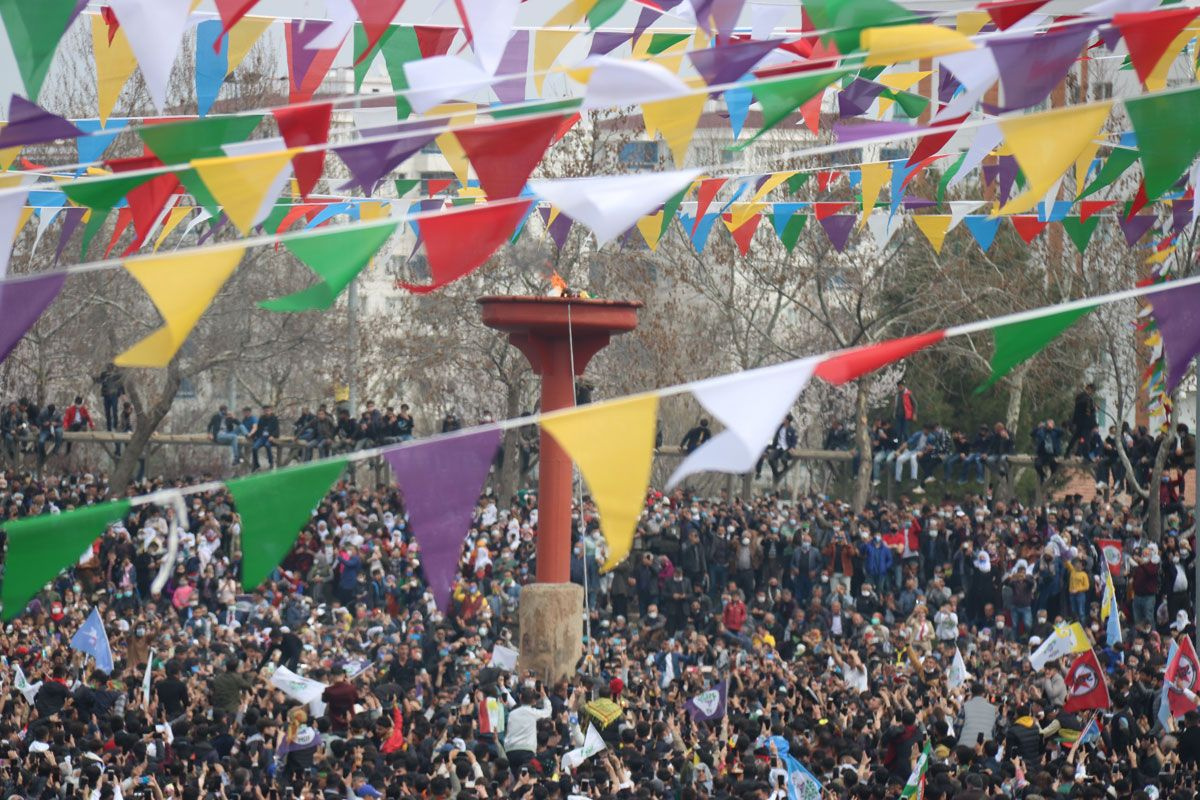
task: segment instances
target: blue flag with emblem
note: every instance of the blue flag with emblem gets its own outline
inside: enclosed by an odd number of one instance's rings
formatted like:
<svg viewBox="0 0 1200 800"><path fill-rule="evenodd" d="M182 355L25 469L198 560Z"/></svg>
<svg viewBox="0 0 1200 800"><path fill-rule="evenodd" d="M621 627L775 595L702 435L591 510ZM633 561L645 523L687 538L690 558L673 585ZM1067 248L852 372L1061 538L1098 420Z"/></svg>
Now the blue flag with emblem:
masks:
<svg viewBox="0 0 1200 800"><path fill-rule="evenodd" d="M790 748L786 739L779 736L772 736L767 740L768 746L773 745L774 753L783 761L786 771L786 787L788 800L819 800L823 789L822 783L795 758L789 752Z"/></svg>
<svg viewBox="0 0 1200 800"><path fill-rule="evenodd" d="M72 638L70 644L71 648L93 657L97 668L111 675L114 669L114 661L110 645L103 622L96 608L93 608L87 619Z"/></svg>

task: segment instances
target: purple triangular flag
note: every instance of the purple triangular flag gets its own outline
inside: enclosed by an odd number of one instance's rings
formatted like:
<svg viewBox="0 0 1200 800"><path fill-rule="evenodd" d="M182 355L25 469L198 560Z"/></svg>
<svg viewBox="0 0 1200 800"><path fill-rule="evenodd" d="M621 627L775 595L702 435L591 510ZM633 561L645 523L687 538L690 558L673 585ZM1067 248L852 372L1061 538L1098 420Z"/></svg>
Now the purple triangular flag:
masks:
<svg viewBox="0 0 1200 800"><path fill-rule="evenodd" d="M1018 169L1018 165L1014 156L1000 156L998 159L998 172L1000 204L1005 204L1008 200L1016 180Z"/></svg>
<svg viewBox="0 0 1200 800"><path fill-rule="evenodd" d="M1154 293L1149 298L1152 308L1152 315L1161 336L1167 370L1167 393L1173 392L1185 375L1191 360L1200 350L1200 283Z"/></svg>
<svg viewBox="0 0 1200 800"><path fill-rule="evenodd" d="M74 139L84 134L80 129L65 119L49 112L19 95L13 94L11 98L8 114L8 122L0 133L0 149L64 139Z"/></svg>
<svg viewBox="0 0 1200 800"><path fill-rule="evenodd" d="M1190 198L1186 198L1175 201L1172 206L1172 233L1178 233L1183 231L1192 220L1192 213L1194 200Z"/></svg>
<svg viewBox="0 0 1200 800"><path fill-rule="evenodd" d="M590 56L607 54L621 45L630 39L632 34L630 32L596 31L593 36L588 55Z"/></svg>
<svg viewBox="0 0 1200 800"><path fill-rule="evenodd" d="M519 103L526 99L527 72L529 65L529 50L530 34L528 30L518 30L510 37L497 69L497 76L510 75L515 77L493 83L492 88L501 102L507 104Z"/></svg>
<svg viewBox="0 0 1200 800"><path fill-rule="evenodd" d="M66 278L66 272L41 274L29 279L0 282L0 363L5 359L61 291Z"/></svg>
<svg viewBox="0 0 1200 800"><path fill-rule="evenodd" d="M722 45L729 40L747 0L713 0L709 5L709 12L717 30L717 45ZM698 15L703 27L703 17Z"/></svg>
<svg viewBox="0 0 1200 800"><path fill-rule="evenodd" d="M1063 78L1079 56L1092 34L1094 23L1085 23L1063 27L1038 34L1007 35L986 41L998 67L1004 100L1003 110L1021 109L1040 104Z"/></svg>
<svg viewBox="0 0 1200 800"><path fill-rule="evenodd" d="M938 98L941 103L949 103L954 96L961 84L944 63L939 65Z"/></svg>
<svg viewBox="0 0 1200 800"><path fill-rule="evenodd" d="M866 112L885 87L880 84L857 77L851 84L838 94L839 116L843 118L857 116Z"/></svg>
<svg viewBox="0 0 1200 800"><path fill-rule="evenodd" d="M63 210L63 220L60 232L60 238L55 252L54 263L58 263L69 240L82 223L83 218L88 209L80 207L69 207Z"/></svg>
<svg viewBox="0 0 1200 800"><path fill-rule="evenodd" d="M908 123L892 121L864 121L852 123L834 123L834 132L836 141L840 143L857 141L877 137L894 135L918 131L918 128Z"/></svg>
<svg viewBox="0 0 1200 800"><path fill-rule="evenodd" d="M839 253L844 251L847 245L850 234L858 218L857 215L847 214L836 214L819 220L833 246Z"/></svg>
<svg viewBox="0 0 1200 800"><path fill-rule="evenodd" d="M1114 52L1120 43L1122 38L1119 29L1114 26L1108 25L1100 27L1098 32L1106 48L1110 52Z"/></svg>
<svg viewBox="0 0 1200 800"><path fill-rule="evenodd" d="M639 16L634 28L632 36L633 41L636 42L640 37L663 13L648 6L643 6L640 11Z"/></svg>
<svg viewBox="0 0 1200 800"><path fill-rule="evenodd" d="M397 448L383 453L403 494L410 528L420 548L420 562L428 585L439 609L444 613L448 613L454 580L463 551L464 540L470 529L475 506L501 441L502 431L485 430L474 433L436 438L422 444Z"/></svg>
<svg viewBox="0 0 1200 800"><path fill-rule="evenodd" d="M436 138L436 134L421 133L398 140L373 142L362 142L338 147L334 150L347 166L352 176L351 180L340 186L338 190L347 190L359 188L368 196L372 194L382 180L395 168Z"/></svg>
<svg viewBox="0 0 1200 800"><path fill-rule="evenodd" d="M917 210L926 208L937 205L936 201L927 198L905 197L903 200L903 205L906 210Z"/></svg>
<svg viewBox="0 0 1200 800"><path fill-rule="evenodd" d="M749 72L774 49L784 42L781 38L771 40L742 42L701 50L695 50L688 53L688 57L697 71L709 86L725 84L741 78Z"/></svg>
<svg viewBox="0 0 1200 800"><path fill-rule="evenodd" d="M292 20L291 77L293 85L297 89L302 85L305 78L319 49L311 49L307 46L320 34L334 23L330 20L310 20L302 21Z"/></svg>
<svg viewBox="0 0 1200 800"><path fill-rule="evenodd" d="M558 250L562 250L574 222L568 215L560 212L555 219L546 226L546 230ZM544 206L539 209L544 225L549 220L550 208Z"/></svg>
<svg viewBox="0 0 1200 800"><path fill-rule="evenodd" d="M197 240L197 245L201 245L224 229L230 222L228 215L222 212L220 216L208 229L201 232Z"/></svg>
<svg viewBox="0 0 1200 800"><path fill-rule="evenodd" d="M1119 218L1119 222L1128 247L1132 247L1143 237L1156 221L1155 215L1150 214Z"/></svg>

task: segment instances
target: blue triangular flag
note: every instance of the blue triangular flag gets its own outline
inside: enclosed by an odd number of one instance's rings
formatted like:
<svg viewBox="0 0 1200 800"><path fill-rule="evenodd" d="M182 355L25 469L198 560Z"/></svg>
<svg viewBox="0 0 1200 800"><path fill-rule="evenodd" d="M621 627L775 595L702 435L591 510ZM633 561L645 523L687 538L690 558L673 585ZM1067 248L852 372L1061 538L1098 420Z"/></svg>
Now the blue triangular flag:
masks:
<svg viewBox="0 0 1200 800"><path fill-rule="evenodd" d="M95 659L96 667L106 673L111 674L114 670L114 662L112 652L103 622L95 606L88 617L72 638L70 644L71 648L91 656Z"/></svg>
<svg viewBox="0 0 1200 800"><path fill-rule="evenodd" d="M982 215L969 215L964 218L964 223L983 251L987 252L993 243L999 228L1002 217L990 217Z"/></svg>
<svg viewBox="0 0 1200 800"><path fill-rule="evenodd" d="M199 117L207 115L217 97L226 77L228 69L228 47L229 37L223 36L224 23L219 19L202 20L196 27L195 84Z"/></svg>
<svg viewBox="0 0 1200 800"><path fill-rule="evenodd" d="M130 120L126 118L114 118L110 117L106 125L102 126L99 119L83 119L75 121L75 125L87 135L81 136L76 139L79 164L90 164L101 160L105 152L121 131L129 124Z"/></svg>
<svg viewBox="0 0 1200 800"><path fill-rule="evenodd" d="M744 126L753 99L753 93L751 89L742 87L735 87L724 92L723 96L727 107L734 139L739 138Z"/></svg>

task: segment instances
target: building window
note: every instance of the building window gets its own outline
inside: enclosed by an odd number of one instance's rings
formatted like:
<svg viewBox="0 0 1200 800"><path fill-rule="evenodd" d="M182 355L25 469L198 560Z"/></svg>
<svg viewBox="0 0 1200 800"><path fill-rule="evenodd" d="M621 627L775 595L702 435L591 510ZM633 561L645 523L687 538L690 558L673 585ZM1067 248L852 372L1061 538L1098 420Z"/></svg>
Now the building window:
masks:
<svg viewBox="0 0 1200 800"><path fill-rule="evenodd" d="M633 141L624 143L621 147L619 154L619 162L625 168L636 171L652 171L657 169L660 163L660 154L659 141Z"/></svg>
<svg viewBox="0 0 1200 800"><path fill-rule="evenodd" d="M1101 100L1110 99L1113 95L1113 86L1112 82L1104 81L1106 82L1099 82L1093 85L1093 100Z"/></svg>
<svg viewBox="0 0 1200 800"><path fill-rule="evenodd" d="M193 383L189 377L181 377L179 386L176 397L180 399L196 399L197 393Z"/></svg>

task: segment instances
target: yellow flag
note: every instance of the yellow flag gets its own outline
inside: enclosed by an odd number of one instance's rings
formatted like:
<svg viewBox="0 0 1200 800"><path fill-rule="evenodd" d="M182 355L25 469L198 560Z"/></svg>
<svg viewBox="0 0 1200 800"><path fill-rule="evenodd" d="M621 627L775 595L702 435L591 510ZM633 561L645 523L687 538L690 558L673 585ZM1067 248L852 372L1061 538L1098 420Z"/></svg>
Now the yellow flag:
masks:
<svg viewBox="0 0 1200 800"><path fill-rule="evenodd" d="M390 203L379 201L370 201L359 204L360 216L360 221L367 221L376 220L388 217L390 210Z"/></svg>
<svg viewBox="0 0 1200 800"><path fill-rule="evenodd" d="M1158 264L1164 262L1172 255L1176 248L1177 247L1173 245L1162 250L1156 252L1144 261L1147 264Z"/></svg>
<svg viewBox="0 0 1200 800"><path fill-rule="evenodd" d="M229 32L227 76L231 74L240 65L254 45L275 19L268 17L257 17L245 16Z"/></svg>
<svg viewBox="0 0 1200 800"><path fill-rule="evenodd" d="M740 228L747 223L755 216L762 213L766 208L768 204L764 203L746 202L732 204L730 208L730 219L724 223L731 232Z"/></svg>
<svg viewBox="0 0 1200 800"><path fill-rule="evenodd" d="M1094 138L1086 144L1075 162L1075 170L1076 198L1080 195L1086 187L1086 181L1087 175L1101 143L1099 139Z"/></svg>
<svg viewBox="0 0 1200 800"><path fill-rule="evenodd" d="M105 125L126 83L138 65L123 28L118 28L110 46L108 39L108 27L101 15L97 14L91 17L91 28L98 96L98 109L101 126Z"/></svg>
<svg viewBox="0 0 1200 800"><path fill-rule="evenodd" d="M183 207L175 207L170 210L159 235L154 245L153 250L157 252L171 232L194 210L194 206L187 206Z"/></svg>
<svg viewBox="0 0 1200 800"><path fill-rule="evenodd" d="M914 72L904 72L884 74L877 77L875 81L897 91L906 91L910 89L922 80L930 76L932 71L916 71Z"/></svg>
<svg viewBox="0 0 1200 800"><path fill-rule="evenodd" d="M956 28L957 32L969 37L978 33L990 20L989 14L985 11L964 11L958 13L956 17Z"/></svg>
<svg viewBox="0 0 1200 800"><path fill-rule="evenodd" d="M253 227L275 180L290 162L297 149L289 149L280 151L239 156L198 159L191 162L205 184L231 221L245 235Z"/></svg>
<svg viewBox="0 0 1200 800"><path fill-rule="evenodd" d="M1197 30L1189 26L1182 30L1163 53L1160 59L1145 80L1145 86L1148 91L1160 91L1166 87L1169 69L1188 42L1196 36Z"/></svg>
<svg viewBox="0 0 1200 800"><path fill-rule="evenodd" d="M798 171L784 171L774 173L768 177L756 191L751 199L751 203L756 203L763 199L771 192L796 175Z"/></svg>
<svg viewBox="0 0 1200 800"><path fill-rule="evenodd" d="M19 154L21 147L18 146L9 148L0 149L0 171L7 172ZM1 130L4 125L0 125Z"/></svg>
<svg viewBox="0 0 1200 800"><path fill-rule="evenodd" d="M125 268L142 286L160 312L165 324L117 357L114 362L119 366L160 368L166 366L190 333L219 290L236 269L244 253L243 247L206 248L197 252L140 259L126 263Z"/></svg>
<svg viewBox="0 0 1200 800"><path fill-rule="evenodd" d="M916 215L911 217L936 253L940 254L951 220L951 215Z"/></svg>
<svg viewBox="0 0 1200 800"><path fill-rule="evenodd" d="M654 214L641 217L637 223L638 229L650 250L655 253L662 233L662 223L664 212L661 210Z"/></svg>
<svg viewBox="0 0 1200 800"><path fill-rule="evenodd" d="M460 183L465 186L469 179L469 160L457 138L452 131L446 131L438 136L435 141ZM452 128L468 126L474 123L476 115L476 105L469 103L443 104L430 110L427 115L449 115L445 127Z"/></svg>
<svg viewBox="0 0 1200 800"><path fill-rule="evenodd" d="M887 162L874 162L861 165L862 213L862 217L859 225L860 229L865 227L883 186L891 179L891 165Z"/></svg>
<svg viewBox="0 0 1200 800"><path fill-rule="evenodd" d="M578 465L599 511L601 528L608 545L608 557L601 570L609 571L622 562L631 550L634 533L643 507L651 473L656 426L657 396L646 396L591 405L543 419L542 426L564 449Z"/></svg>
<svg viewBox="0 0 1200 800"><path fill-rule="evenodd" d="M34 210L32 206L24 206L21 210L15 227L13 236L14 240L19 236L21 231L31 218Z"/></svg>
<svg viewBox="0 0 1200 800"><path fill-rule="evenodd" d="M882 66L940 56L975 49L974 44L963 34L932 24L915 24L887 27L878 27L865 29L861 35L862 47L867 50L865 65L870 66Z"/></svg>
<svg viewBox="0 0 1200 800"><path fill-rule="evenodd" d="M1110 102L1075 107L1005 119L999 123L1005 138L1025 176L1027 183L1026 191L1003 206L998 213L1003 214L1024 213L1035 206L1096 136L1108 117L1111 106Z"/></svg>
<svg viewBox="0 0 1200 800"><path fill-rule="evenodd" d="M571 26L582 20L591 9L597 4L600 0L568 0L565 6L545 23L545 28L566 27Z"/></svg>
<svg viewBox="0 0 1200 800"><path fill-rule="evenodd" d="M653 137L655 132L661 134L671 150L677 169L684 166L692 139L708 98L707 93L702 93L646 103L642 105L644 123L649 136Z"/></svg>
<svg viewBox="0 0 1200 800"><path fill-rule="evenodd" d="M541 96L543 89L543 84L548 72L562 51L578 34L569 30L540 30L535 32L534 37L533 68L534 73L533 78L536 92Z"/></svg>

